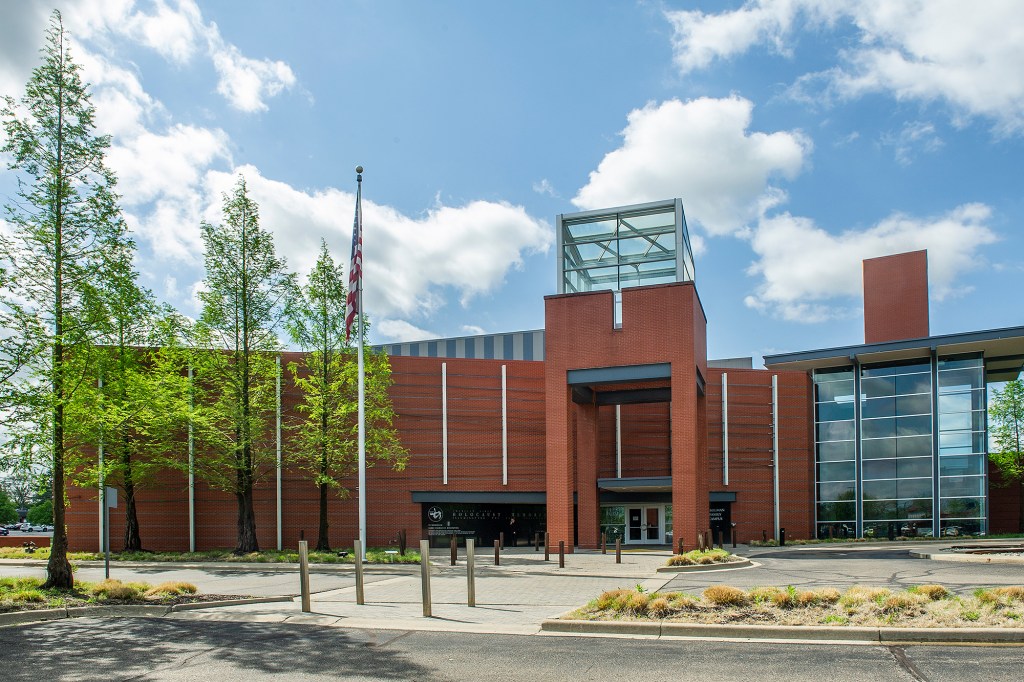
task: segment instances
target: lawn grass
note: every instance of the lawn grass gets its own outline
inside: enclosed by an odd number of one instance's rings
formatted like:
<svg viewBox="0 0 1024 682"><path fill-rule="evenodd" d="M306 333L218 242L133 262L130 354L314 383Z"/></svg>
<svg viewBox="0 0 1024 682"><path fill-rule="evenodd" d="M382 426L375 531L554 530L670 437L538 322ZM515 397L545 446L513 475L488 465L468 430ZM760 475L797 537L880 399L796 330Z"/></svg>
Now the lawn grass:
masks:
<svg viewBox="0 0 1024 682"><path fill-rule="evenodd" d="M196 552L111 552L111 561L170 562L234 562L257 563L298 563L298 550L268 550L238 555L229 549ZM397 554L387 554L384 548L369 548L367 552L367 562L375 564L415 564L420 562L419 551L407 550L404 556ZM354 556L351 548L344 550L348 555L344 557L337 555L338 550L331 552L309 551L309 563L320 564L354 564ZM48 560L50 553L49 547L40 548L31 554L19 547L2 547L0 551L0 560L9 559L27 559ZM100 560L104 558L103 554L88 552L69 552L68 558L75 561Z"/></svg>
<svg viewBox="0 0 1024 682"><path fill-rule="evenodd" d="M803 590L790 586L785 587L767 586L747 590L725 585L713 585L698 595L679 592L653 593L624 589L608 591L581 608L566 615L566 619L637 621L659 620L707 624L749 624L810 626L815 625L885 627L975 627L1024 628L1024 586L979 588L970 595L956 595L940 585L921 585L902 590L861 586L854 586L843 592L834 588Z"/></svg>
<svg viewBox="0 0 1024 682"><path fill-rule="evenodd" d="M124 582L113 579L107 579L97 583L77 582L71 590L53 589L42 589L43 579L34 577L2 577L0 581L0 612L68 607L137 604L149 604L164 605L204 599L196 596L197 590L194 584L179 581L162 583L155 586L142 582Z"/></svg>

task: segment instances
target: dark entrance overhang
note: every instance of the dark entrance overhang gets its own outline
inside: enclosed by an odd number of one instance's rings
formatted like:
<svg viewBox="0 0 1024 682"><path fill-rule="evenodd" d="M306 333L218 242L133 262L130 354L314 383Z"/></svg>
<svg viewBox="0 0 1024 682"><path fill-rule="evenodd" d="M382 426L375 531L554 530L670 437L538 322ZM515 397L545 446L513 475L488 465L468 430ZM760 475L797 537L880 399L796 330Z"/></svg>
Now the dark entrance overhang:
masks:
<svg viewBox="0 0 1024 682"><path fill-rule="evenodd" d="M649 364L567 370L567 383L571 390L571 397L574 403L592 405L616 405L667 402L671 401L671 363L655 363Z"/></svg>

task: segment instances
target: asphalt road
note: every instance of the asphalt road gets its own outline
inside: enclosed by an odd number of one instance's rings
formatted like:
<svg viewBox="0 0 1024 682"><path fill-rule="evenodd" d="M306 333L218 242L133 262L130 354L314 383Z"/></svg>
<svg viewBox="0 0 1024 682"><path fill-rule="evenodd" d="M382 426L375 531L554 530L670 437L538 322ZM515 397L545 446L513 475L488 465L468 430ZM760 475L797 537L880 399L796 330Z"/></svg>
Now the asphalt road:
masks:
<svg viewBox="0 0 1024 682"><path fill-rule="evenodd" d="M0 669L6 682L50 680L207 680L251 682L271 678L294 680L522 680L532 682L575 680L751 680L762 682L802 680L928 680L1020 680L1024 647L897 647L581 637L486 635L457 633L351 630L285 624L196 622L187 620L114 618L59 621L0 629Z"/></svg>

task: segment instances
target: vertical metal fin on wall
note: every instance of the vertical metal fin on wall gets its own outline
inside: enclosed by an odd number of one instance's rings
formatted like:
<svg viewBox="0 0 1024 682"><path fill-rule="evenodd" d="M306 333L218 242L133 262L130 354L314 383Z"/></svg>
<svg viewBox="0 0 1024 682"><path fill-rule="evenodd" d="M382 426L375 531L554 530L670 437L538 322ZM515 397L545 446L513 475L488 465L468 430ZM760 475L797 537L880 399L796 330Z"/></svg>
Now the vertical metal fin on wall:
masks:
<svg viewBox="0 0 1024 682"><path fill-rule="evenodd" d="M729 443L728 420L728 377L727 373L722 373L722 435L723 457L723 486L729 486Z"/></svg>
<svg viewBox="0 0 1024 682"><path fill-rule="evenodd" d="M775 538L779 541L780 531L779 464L779 418L778 395L778 375L772 374L772 426L773 448L773 500L774 516Z"/></svg>
<svg viewBox="0 0 1024 682"><path fill-rule="evenodd" d="M444 485L448 485L448 422L447 399L447 363L441 363L441 386L442 408L442 481Z"/></svg>
<svg viewBox="0 0 1024 682"><path fill-rule="evenodd" d="M188 425L188 498L189 520L189 552L196 552L195 502L195 465L194 430L192 419L190 414ZM192 365L188 364L189 393L189 404L190 412L194 407L193 382L194 378Z"/></svg>
<svg viewBox="0 0 1024 682"><path fill-rule="evenodd" d="M283 533L282 528L283 504L282 491L282 404L281 382L282 376L281 358L279 354L276 359L276 488L276 540L277 550L282 550Z"/></svg>
<svg viewBox="0 0 1024 682"><path fill-rule="evenodd" d="M616 419L615 423L616 435L616 478L622 478L622 443L621 420L621 405L615 405L615 415Z"/></svg>
<svg viewBox="0 0 1024 682"><path fill-rule="evenodd" d="M508 449L507 426L507 370L506 365L501 365L502 426L502 485L508 485Z"/></svg>

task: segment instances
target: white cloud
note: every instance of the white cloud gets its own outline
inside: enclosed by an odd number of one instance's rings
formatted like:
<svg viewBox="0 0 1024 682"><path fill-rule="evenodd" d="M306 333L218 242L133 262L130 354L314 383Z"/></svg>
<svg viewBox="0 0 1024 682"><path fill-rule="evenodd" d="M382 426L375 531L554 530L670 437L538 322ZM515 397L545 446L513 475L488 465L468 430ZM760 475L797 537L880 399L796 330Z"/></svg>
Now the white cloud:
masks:
<svg viewBox="0 0 1024 682"><path fill-rule="evenodd" d="M461 330L464 334L472 336L477 336L486 334L486 331L482 327L475 325L470 325L462 325Z"/></svg>
<svg viewBox="0 0 1024 682"><path fill-rule="evenodd" d="M849 298L859 298L862 292L861 264L864 259L927 248L930 294L933 299L941 300L957 291L956 280L982 262L978 253L982 246L996 242L997 236L987 225L992 210L984 204L965 204L941 216L925 218L894 214L868 229L834 235L815 225L812 219L784 214L763 220L754 233L750 244L759 258L748 268L748 274L762 278L754 294L745 299L748 306L791 321L816 322L852 314L853 310L847 304Z"/></svg>
<svg viewBox="0 0 1024 682"><path fill-rule="evenodd" d="M682 73L708 66L713 60L734 57L762 44L787 55L797 28L832 26L842 19L854 26L858 40L839 52L839 64L822 74L808 74L799 80L803 85L815 81L819 75L839 96L856 97L871 92L886 92L898 99L946 101L960 115L991 117L1003 132L1020 132L1024 127L1024 23L1024 14L1017 0L990 0L976 4L957 0L867 0L845 3L822 0L750 0L739 9L709 15L698 11L665 12L674 30L673 42L675 62Z"/></svg>
<svg viewBox="0 0 1024 682"><path fill-rule="evenodd" d="M932 153L938 150L945 144L938 135L933 124L920 121L906 122L898 133L891 133L883 136L882 140L883 144L894 148L896 160L902 165L910 165L918 152Z"/></svg>
<svg viewBox="0 0 1024 682"><path fill-rule="evenodd" d="M533 183L532 188L535 193L552 197L559 197L553 186L548 179L545 178Z"/></svg>
<svg viewBox="0 0 1024 682"><path fill-rule="evenodd" d="M266 59L258 60L245 57L235 46L222 44L213 50L211 55L216 70L220 77L217 88L218 92L225 97L232 106L242 111L251 112L267 110L266 100L293 86L297 79L287 63Z"/></svg>
<svg viewBox="0 0 1024 682"><path fill-rule="evenodd" d="M390 319L383 319L373 325L373 331L387 342L405 342L425 340L439 337L433 332L422 329L404 320Z"/></svg>
<svg viewBox="0 0 1024 682"><path fill-rule="evenodd" d="M753 107L749 100L734 96L722 99L702 98L685 102L674 99L630 112L621 147L607 154L572 201L577 207L587 209L682 197L688 221L695 221L711 234L719 235L736 233L786 199L785 192L769 183L777 175L792 179L803 167L812 146L810 140L798 131L767 133L749 132Z"/></svg>

